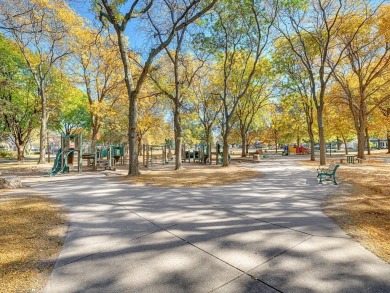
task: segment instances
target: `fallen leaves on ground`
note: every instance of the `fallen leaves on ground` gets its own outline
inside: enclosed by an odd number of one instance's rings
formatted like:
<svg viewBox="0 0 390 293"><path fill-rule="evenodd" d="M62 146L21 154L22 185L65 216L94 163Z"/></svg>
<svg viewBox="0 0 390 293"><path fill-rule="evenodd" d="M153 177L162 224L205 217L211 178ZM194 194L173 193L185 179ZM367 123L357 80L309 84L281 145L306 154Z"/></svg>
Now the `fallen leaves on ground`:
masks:
<svg viewBox="0 0 390 293"><path fill-rule="evenodd" d="M1 163L0 166L0 174L5 176L10 175L22 177L29 177L42 176L42 174L46 173L52 169L53 163L49 163L43 164L38 165L36 162L8 162L6 163Z"/></svg>
<svg viewBox="0 0 390 293"><path fill-rule="evenodd" d="M0 284L1 292L40 292L46 281L47 276L54 264L54 262L62 246L66 227L63 213L55 203L41 196L35 195L29 197L27 189L24 197L19 191L16 198L8 193L0 193L0 212L1 216L0 227Z"/></svg>
<svg viewBox="0 0 390 293"><path fill-rule="evenodd" d="M239 166L232 166L224 167L212 165L198 165L186 165L180 170L169 170L162 168L156 168L152 170L143 170L141 175L136 177L122 177L122 180L131 183L144 184L163 187L194 187L211 186L231 184L250 179L259 178L261 174L257 171L252 169Z"/></svg>
<svg viewBox="0 0 390 293"><path fill-rule="evenodd" d="M340 167L336 173L340 187L335 193L328 197L324 205L324 211L330 217L348 234L352 236L364 246L371 251L390 264L390 167L390 163L385 163L384 160L375 156L370 157L361 164L340 164ZM318 162L311 162L307 161L302 164L314 167L318 167ZM337 164L338 160L334 159Z"/></svg>

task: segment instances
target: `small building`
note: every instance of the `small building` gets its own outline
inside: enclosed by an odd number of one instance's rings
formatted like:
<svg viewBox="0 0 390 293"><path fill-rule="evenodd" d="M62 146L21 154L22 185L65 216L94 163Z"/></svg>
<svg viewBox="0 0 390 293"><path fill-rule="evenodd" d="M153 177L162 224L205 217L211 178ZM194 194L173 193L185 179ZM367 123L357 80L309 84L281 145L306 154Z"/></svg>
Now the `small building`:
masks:
<svg viewBox="0 0 390 293"><path fill-rule="evenodd" d="M387 139L385 139L371 138L370 141L371 144L375 144L375 148L380 149L387 149L388 147L388 143Z"/></svg>

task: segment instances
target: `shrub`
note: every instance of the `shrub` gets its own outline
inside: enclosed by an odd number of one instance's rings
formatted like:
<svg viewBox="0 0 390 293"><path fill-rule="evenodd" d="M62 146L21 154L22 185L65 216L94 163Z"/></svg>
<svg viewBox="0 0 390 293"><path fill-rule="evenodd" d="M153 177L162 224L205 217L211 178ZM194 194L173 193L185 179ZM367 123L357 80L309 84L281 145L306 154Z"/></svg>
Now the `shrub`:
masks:
<svg viewBox="0 0 390 293"><path fill-rule="evenodd" d="M3 158L12 158L14 157L12 152L7 150L1 149L0 150L0 157Z"/></svg>

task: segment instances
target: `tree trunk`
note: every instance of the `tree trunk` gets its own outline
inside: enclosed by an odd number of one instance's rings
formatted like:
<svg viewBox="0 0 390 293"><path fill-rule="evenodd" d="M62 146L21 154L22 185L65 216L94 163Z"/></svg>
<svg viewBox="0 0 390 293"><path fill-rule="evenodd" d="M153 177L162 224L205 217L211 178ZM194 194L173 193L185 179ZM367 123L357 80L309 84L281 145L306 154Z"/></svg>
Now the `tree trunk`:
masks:
<svg viewBox="0 0 390 293"><path fill-rule="evenodd" d="M278 152L278 142L276 138L275 143L275 147L276 149L275 154L279 153Z"/></svg>
<svg viewBox="0 0 390 293"><path fill-rule="evenodd" d="M206 127L205 130L205 141L208 146L210 143L211 138L211 134L210 127Z"/></svg>
<svg viewBox="0 0 390 293"><path fill-rule="evenodd" d="M142 134L138 133L137 135L138 143L138 156L140 156L142 151L142 136L143 138Z"/></svg>
<svg viewBox="0 0 390 293"><path fill-rule="evenodd" d="M364 128L360 126L357 132L358 144L358 152L357 157L363 159L365 159L364 148L365 150L365 137Z"/></svg>
<svg viewBox="0 0 390 293"><path fill-rule="evenodd" d="M311 161L315 161L315 142L313 128L313 121L308 119L307 124L307 129L310 140L310 159Z"/></svg>
<svg viewBox="0 0 390 293"><path fill-rule="evenodd" d="M137 116L138 106L137 93L134 88L134 85L131 72L130 63L128 55L127 40L124 35L124 31L120 28L116 28L119 49L124 70L125 81L127 92L129 99L129 111L128 115L129 121L128 129L129 151L129 163L128 176L136 176L140 175L138 161L137 133Z"/></svg>
<svg viewBox="0 0 390 293"><path fill-rule="evenodd" d="M247 157L247 148L246 137L245 132L244 134L241 130L241 134L242 148L242 157Z"/></svg>
<svg viewBox="0 0 390 293"><path fill-rule="evenodd" d="M128 176L136 176L140 175L139 168L138 160L138 156L137 125L137 119L138 103L136 95L134 91L130 95L129 112L129 167Z"/></svg>
<svg viewBox="0 0 390 293"><path fill-rule="evenodd" d="M320 165L325 165L326 163L326 145L324 129L323 120L323 116L322 109L320 106L317 110L318 123L319 131L319 135L320 153Z"/></svg>
<svg viewBox="0 0 390 293"><path fill-rule="evenodd" d="M311 139L310 137L310 147L311 155L310 159L311 161L315 161L315 146L314 135Z"/></svg>
<svg viewBox="0 0 390 293"><path fill-rule="evenodd" d="M388 128L387 133L387 149L388 149L387 153L390 154L390 131Z"/></svg>
<svg viewBox="0 0 390 293"><path fill-rule="evenodd" d="M341 141L339 138L339 137L336 138L337 144L337 150L340 151L341 149L342 142Z"/></svg>
<svg viewBox="0 0 390 293"><path fill-rule="evenodd" d="M313 107L313 103L311 102L310 104L306 104L305 109L305 113L307 128L307 132L309 136L310 140L310 159L311 161L315 161L315 143L313 127L314 117L313 111L314 111Z"/></svg>
<svg viewBox="0 0 390 293"><path fill-rule="evenodd" d="M182 159L181 155L182 141L182 130L180 118L180 103L177 101L175 101L174 112L174 121L175 151L175 170L180 170L182 167Z"/></svg>
<svg viewBox="0 0 390 293"><path fill-rule="evenodd" d="M365 129L365 135L367 147L367 155L371 155L371 151L370 140L367 126Z"/></svg>
<svg viewBox="0 0 390 293"><path fill-rule="evenodd" d="M208 158L207 163L208 161L211 165L212 156L211 155L211 148L210 144L211 138L211 125L210 127L206 127L205 130L205 139L208 156Z"/></svg>
<svg viewBox="0 0 390 293"><path fill-rule="evenodd" d="M91 145L91 149L92 153L95 153L96 152L96 148L97 140L98 129L96 125L92 125L92 130Z"/></svg>
<svg viewBox="0 0 390 293"><path fill-rule="evenodd" d="M46 147L47 124L47 104L46 95L45 95L43 82L41 80L40 85L38 91L39 89L39 94L41 98L41 118L40 139L40 154L38 164L42 164L46 163L45 153Z"/></svg>
<svg viewBox="0 0 390 293"><path fill-rule="evenodd" d="M16 142L15 145L17 149L17 161L19 162L23 162L24 160L24 154L25 144L21 144Z"/></svg>
<svg viewBox="0 0 390 293"><path fill-rule="evenodd" d="M347 141L345 137L343 135L342 138L345 148L345 154L348 155L348 150Z"/></svg>
<svg viewBox="0 0 390 293"><path fill-rule="evenodd" d="M226 128L226 130L223 137L223 165L221 166L225 167L229 166L228 157L229 150L228 137L228 131Z"/></svg>
<svg viewBox="0 0 390 293"><path fill-rule="evenodd" d="M228 158L229 146L228 142L228 138L230 134L230 118L227 112L226 108L225 108L224 125L224 127L222 127L223 132L223 162L222 166L225 167L229 166Z"/></svg>

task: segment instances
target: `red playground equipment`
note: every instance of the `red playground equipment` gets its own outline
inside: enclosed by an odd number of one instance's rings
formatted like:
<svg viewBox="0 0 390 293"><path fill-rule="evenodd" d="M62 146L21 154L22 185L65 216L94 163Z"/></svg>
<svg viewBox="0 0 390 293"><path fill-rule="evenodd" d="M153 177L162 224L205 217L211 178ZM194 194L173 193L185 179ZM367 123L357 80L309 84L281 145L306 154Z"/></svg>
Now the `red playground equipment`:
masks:
<svg viewBox="0 0 390 293"><path fill-rule="evenodd" d="M289 146L288 149L290 155L307 155L309 153L308 149L302 146L296 147L297 146L292 147L294 146Z"/></svg>

